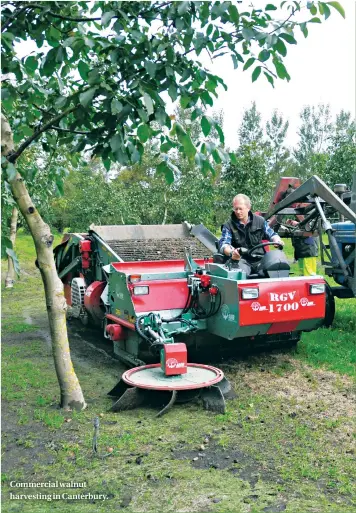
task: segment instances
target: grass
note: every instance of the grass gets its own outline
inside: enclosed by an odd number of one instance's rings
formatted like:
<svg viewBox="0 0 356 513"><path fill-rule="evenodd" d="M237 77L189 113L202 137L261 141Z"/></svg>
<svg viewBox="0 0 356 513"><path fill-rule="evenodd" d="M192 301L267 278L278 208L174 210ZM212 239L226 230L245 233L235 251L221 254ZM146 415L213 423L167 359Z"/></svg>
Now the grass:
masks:
<svg viewBox="0 0 356 513"><path fill-rule="evenodd" d="M282 510L297 513L305 511L347 513L355 511L353 500L355 480L352 394L354 386L350 378L355 378L355 302L351 300L338 301L334 327L304 334L296 352L252 356L246 360L227 362L221 366L234 387L238 397L228 403L225 415L213 415L192 404L178 405L166 416L156 419L152 410L142 408L117 414L106 411L111 403L104 394L113 384L116 372L94 361L91 367L74 357L75 367L89 406L81 413L58 410L59 393L51 351L41 334L45 324L45 303L38 270L33 266L34 256L29 236L21 235L18 241L18 251L22 268L26 272L12 291L3 291L3 308L2 385L4 405L3 414L3 510L40 513L51 511L81 513L119 510L152 512L165 511L257 512ZM87 487L79 493L106 494L108 500L9 500L9 493L64 493L60 488L18 489L9 487L12 480L35 481L85 482ZM92 454L93 420L99 414L99 455ZM76 494L79 490L69 489L67 493ZM30 324L29 317L37 322Z"/></svg>

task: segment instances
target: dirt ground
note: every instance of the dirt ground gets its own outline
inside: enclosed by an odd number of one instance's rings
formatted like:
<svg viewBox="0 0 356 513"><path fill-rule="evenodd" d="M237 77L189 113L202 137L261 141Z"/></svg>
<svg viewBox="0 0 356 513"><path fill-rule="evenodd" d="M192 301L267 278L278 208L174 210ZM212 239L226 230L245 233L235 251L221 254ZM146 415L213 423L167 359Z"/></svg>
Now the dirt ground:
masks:
<svg viewBox="0 0 356 513"><path fill-rule="evenodd" d="M112 430L122 440L133 432L145 432L144 437L137 436L134 444L121 444L116 463L115 454L111 455L100 439L101 460L98 468L93 463L89 448L92 419L103 406L103 393L116 383L125 367L113 358L111 348L96 331L82 326L76 320L68 323L73 363L80 374L88 374L97 394L92 397L87 394L88 408L85 425L70 413L57 430L31 417L25 392L15 403L4 400L2 422L3 440L2 471L6 476L4 492L4 511L48 511L53 508L64 512L69 506L79 512L84 504L72 500L35 503L35 510L25 501L6 500L9 493L25 492L8 486L10 477L23 481L54 480L71 469L68 478L80 471L84 479L95 484L93 491L106 491L106 505L89 500L88 507L129 511L158 511L157 502L170 511L259 511L268 512L291 511L355 511L352 479L342 486L340 457L347 461L351 470L355 452L355 440L353 436L353 417L355 413L355 384L348 378L322 369L312 370L293 357L289 351L230 358L213 362L222 368L234 387L237 397L225 415L218 416L202 411L194 404L176 406L159 424L155 419L153 410L146 409L118 414L101 414L101 432ZM38 356L51 362L50 345L46 316L33 314L30 309L23 312L24 321L34 329L26 333L26 343L40 340ZM19 334L4 333L3 346L9 348L19 345ZM119 488L112 482L118 470L126 475ZM85 447L85 462L80 462L74 447ZM57 398L53 396L53 401L47 407L50 413L58 411ZM333 467L338 474L339 489L333 481ZM27 412L26 422L20 422L23 411ZM116 448L109 435L107 444ZM92 470L100 475L93 479ZM61 455L66 447L65 460ZM185 500L177 500L178 493Z"/></svg>

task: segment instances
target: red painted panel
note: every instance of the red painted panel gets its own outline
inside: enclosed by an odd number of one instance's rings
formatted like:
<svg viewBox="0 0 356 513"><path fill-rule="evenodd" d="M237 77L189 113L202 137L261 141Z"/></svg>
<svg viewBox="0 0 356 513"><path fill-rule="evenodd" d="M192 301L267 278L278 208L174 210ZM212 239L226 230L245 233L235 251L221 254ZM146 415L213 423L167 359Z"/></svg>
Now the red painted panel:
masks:
<svg viewBox="0 0 356 513"><path fill-rule="evenodd" d="M104 316L104 312L100 306L100 298L103 291L107 282L95 281L89 285L89 286L86 290L84 297L84 305L87 310L95 316L101 320Z"/></svg>
<svg viewBox="0 0 356 513"><path fill-rule="evenodd" d="M188 288L186 279L174 279L168 281L166 280L140 281L133 285L130 285L129 288L132 292L132 299L136 313L172 309L183 309L186 304L188 296ZM133 294L133 290L134 286L149 286L149 294L137 296Z"/></svg>
<svg viewBox="0 0 356 513"><path fill-rule="evenodd" d="M135 327L134 324L130 323L130 322L120 318L112 314L106 314L106 318L114 322L132 330L135 331Z"/></svg>
<svg viewBox="0 0 356 513"><path fill-rule="evenodd" d="M313 295L309 295L309 286L313 283L324 283L324 280L320 278L305 277L285 280L265 281L250 280L249 282L242 283L238 283L239 295L240 326L246 326L271 323L283 323L308 319L319 319L325 317L325 294ZM246 300L242 299L241 292L243 288L258 287L259 289L259 295L258 299Z"/></svg>
<svg viewBox="0 0 356 513"><path fill-rule="evenodd" d="M68 283L64 283L63 288L64 286L64 295L67 303L70 307L72 305L71 294L71 287Z"/></svg>
<svg viewBox="0 0 356 513"><path fill-rule="evenodd" d="M183 272L185 264L184 265L184 260L166 260L164 261L152 261L130 262L116 262L112 264L116 270L125 273L126 275L133 274L163 273L172 272ZM199 266L204 267L204 259L196 259L194 260ZM212 262L212 259L209 259L209 262Z"/></svg>
<svg viewBox="0 0 356 513"><path fill-rule="evenodd" d="M294 321L280 322L272 324L268 330L267 333L268 334L285 333L295 331L295 330L300 322L300 320L296 320Z"/></svg>

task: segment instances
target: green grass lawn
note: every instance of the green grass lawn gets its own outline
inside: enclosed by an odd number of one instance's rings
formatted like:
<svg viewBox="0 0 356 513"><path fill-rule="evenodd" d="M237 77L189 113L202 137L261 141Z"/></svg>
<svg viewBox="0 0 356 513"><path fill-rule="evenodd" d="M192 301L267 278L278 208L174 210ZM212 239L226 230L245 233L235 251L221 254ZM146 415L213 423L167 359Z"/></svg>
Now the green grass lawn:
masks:
<svg viewBox="0 0 356 513"><path fill-rule="evenodd" d="M228 361L220 365L237 393L236 399L228 402L226 415L214 415L193 404L178 405L162 419L155 419L154 410L142 408L117 414L106 411L112 402L105 396L117 377L114 364L99 357L87 359L72 349L73 362L89 407L81 413L58 410L59 391L46 329L46 309L39 271L34 266L35 255L30 237L23 234L18 237L17 249L23 273L13 290L3 290L2 396L3 400L3 509L8 512L46 512L52 510L75 513L104 511L149 512L266 512L283 511L296 513L313 512L351 513L355 511L354 417L356 325L356 301L338 300L334 327L304 334L295 352L277 352ZM11 480L30 482L53 481L87 483L80 493L105 494L106 500L88 498L81 500L66 497L52 500L10 500L10 493L64 493L60 488L27 490L10 487ZM93 418L100 415L99 455L92 454ZM77 494L79 490L69 489L67 494Z"/></svg>

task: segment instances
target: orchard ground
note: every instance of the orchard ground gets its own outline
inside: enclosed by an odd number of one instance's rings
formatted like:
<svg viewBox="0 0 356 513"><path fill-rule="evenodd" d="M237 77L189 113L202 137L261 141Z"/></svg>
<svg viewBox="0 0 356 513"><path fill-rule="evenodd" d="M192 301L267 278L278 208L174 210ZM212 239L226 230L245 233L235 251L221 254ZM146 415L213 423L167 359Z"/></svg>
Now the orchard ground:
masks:
<svg viewBox="0 0 356 513"><path fill-rule="evenodd" d="M144 408L122 413L108 413L112 401L105 395L118 380L124 368L112 355L99 334L72 321L68 324L72 359L89 407L83 412L65 412L58 409L59 393L51 351L43 288L39 272L34 265L35 255L30 236L19 234L17 245L22 273L13 290L3 290L2 302L2 459L3 511L12 512L83 511L170 512L350 512L355 511L355 449L356 335L356 300L337 300L337 313L332 329L323 329L303 335L297 349L245 355L213 362L222 369L235 388L237 398L227 403L226 415L214 415L195 404L177 405L162 419L156 419L154 410ZM97 455L92 453L93 421L97 415L100 419ZM18 483L55 483L58 487L19 488L14 485ZM65 482L81 483L83 487L62 490L59 485ZM14 497L21 495L37 495L37 499ZM88 496L81 499L72 498L80 494ZM287 245L287 254L291 257L291 248Z"/></svg>

